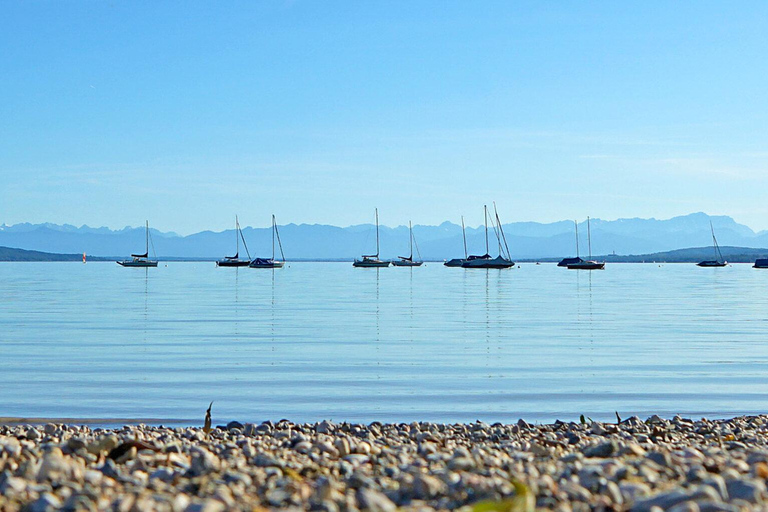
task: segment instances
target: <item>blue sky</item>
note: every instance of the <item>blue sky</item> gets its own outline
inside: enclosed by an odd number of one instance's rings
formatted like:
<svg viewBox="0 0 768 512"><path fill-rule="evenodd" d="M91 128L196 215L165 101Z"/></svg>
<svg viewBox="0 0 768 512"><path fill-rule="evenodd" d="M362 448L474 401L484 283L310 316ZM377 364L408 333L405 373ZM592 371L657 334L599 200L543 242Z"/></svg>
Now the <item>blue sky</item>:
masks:
<svg viewBox="0 0 768 512"><path fill-rule="evenodd" d="M768 229L768 58L768 2L309 2L182 2L4 1L0 2L0 223L51 222L116 227L142 224L146 217L155 228L183 233L230 228L236 212L245 225L267 226L274 211L280 222L350 224L370 222L378 205L382 224L458 222L462 213L473 226L482 223L482 204L496 199L503 221L551 221L575 218L666 217L698 211L730 215L756 229Z"/></svg>

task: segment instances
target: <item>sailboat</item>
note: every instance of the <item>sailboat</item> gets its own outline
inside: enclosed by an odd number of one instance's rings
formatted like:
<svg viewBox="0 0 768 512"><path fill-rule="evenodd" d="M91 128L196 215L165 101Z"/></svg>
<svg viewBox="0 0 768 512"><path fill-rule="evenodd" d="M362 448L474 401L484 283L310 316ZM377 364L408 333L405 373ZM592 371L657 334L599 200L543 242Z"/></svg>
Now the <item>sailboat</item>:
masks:
<svg viewBox="0 0 768 512"><path fill-rule="evenodd" d="M154 244L153 247L153 254L156 260L150 260L148 256L148 251L150 240L150 235L148 225L148 221L146 221L145 232L145 254L131 254L131 259L127 260L117 261L118 264L124 267L157 267L158 262L154 253Z"/></svg>
<svg viewBox="0 0 768 512"><path fill-rule="evenodd" d="M236 253L233 257L226 256L224 259L216 261L216 266L223 267L241 267L248 266L250 262L250 256L237 216L236 217L236 228L235 232L236 238ZM248 256L248 260L241 260L239 257L239 243L242 238L244 247Z"/></svg>
<svg viewBox="0 0 768 512"><path fill-rule="evenodd" d="M568 269L593 270L600 270L605 268L605 262L599 262L592 260L591 245L591 240L590 217L587 218L588 236L589 260L585 261L578 258L578 232L577 235L577 257L580 261L572 263L566 265Z"/></svg>
<svg viewBox="0 0 768 512"><path fill-rule="evenodd" d="M375 255L363 255L361 260L355 260L352 266L365 268L374 267L389 267L390 262L379 259L379 235L378 210L375 209L376 237L376 248L377 250Z"/></svg>
<svg viewBox="0 0 768 512"><path fill-rule="evenodd" d="M576 242L576 258L564 258L556 265L559 267L566 267L572 264L581 263L585 262L579 256L579 247L578 226L578 222L574 221L575 226Z"/></svg>
<svg viewBox="0 0 768 512"><path fill-rule="evenodd" d="M257 258L251 261L249 265L250 268L283 268L285 259L274 213L272 216L272 258ZM275 242L277 240L281 256L281 260L275 260Z"/></svg>
<svg viewBox="0 0 768 512"><path fill-rule="evenodd" d="M465 228L464 220L463 216L461 217L462 223L462 229L464 245L464 249L465 257L463 258L455 258L447 261L443 264L448 267L461 267L464 262L467 261L468 256L467 253L467 246Z"/></svg>
<svg viewBox="0 0 768 512"><path fill-rule="evenodd" d="M398 256L399 260L393 260L392 263L393 266L404 267L414 267L421 266L423 263L417 243L416 245L416 249L419 256L419 260L415 261L413 259L413 248L415 240L412 229L411 221L409 221L410 245L410 256L408 257Z"/></svg>
<svg viewBox="0 0 768 512"><path fill-rule="evenodd" d="M494 201L494 208L496 223L491 222L499 245L499 255L495 258L491 258L489 253L488 236L488 217L487 206L484 205L485 223L486 253L481 256L468 256L467 261L461 264L463 268L501 269L513 267L515 264L511 259L509 255L509 251L501 223L496 210L496 206Z"/></svg>
<svg viewBox="0 0 768 512"><path fill-rule="evenodd" d="M728 264L723 258L718 244L715 235L712 223L710 220L711 234L712 232L713 243L715 254L715 260L707 260L697 263L697 266L702 267L724 267Z"/></svg>

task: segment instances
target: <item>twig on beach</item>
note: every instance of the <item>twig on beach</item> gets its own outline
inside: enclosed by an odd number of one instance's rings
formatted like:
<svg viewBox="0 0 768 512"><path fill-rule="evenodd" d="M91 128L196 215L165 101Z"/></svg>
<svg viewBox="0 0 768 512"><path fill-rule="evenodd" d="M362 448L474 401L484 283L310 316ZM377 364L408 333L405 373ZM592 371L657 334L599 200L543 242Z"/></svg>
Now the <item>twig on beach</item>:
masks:
<svg viewBox="0 0 768 512"><path fill-rule="evenodd" d="M206 435L210 434L211 428L211 410L213 402L214 401L212 401L207 409L204 421L204 425L203 430Z"/></svg>

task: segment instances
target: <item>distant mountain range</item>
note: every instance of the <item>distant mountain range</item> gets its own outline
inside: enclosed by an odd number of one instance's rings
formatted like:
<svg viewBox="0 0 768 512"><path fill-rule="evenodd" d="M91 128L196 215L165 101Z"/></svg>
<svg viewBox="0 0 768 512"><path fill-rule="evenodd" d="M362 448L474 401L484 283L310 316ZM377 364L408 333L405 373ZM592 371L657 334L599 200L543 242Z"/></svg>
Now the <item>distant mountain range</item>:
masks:
<svg viewBox="0 0 768 512"><path fill-rule="evenodd" d="M632 218L609 221L591 219L592 254L645 255L692 247L705 247L711 243L710 220L714 226L720 246L758 249L768 247L768 231L756 232L726 216L711 216L700 212L665 220ZM0 246L53 253L83 254L108 257L121 257L144 249L144 227L116 229L47 224L0 225ZM288 224L279 228L287 259L350 259L375 251L375 232L372 224L357 225L344 228L326 225ZM575 238L573 221L562 221L553 223L518 222L503 225L512 257L516 259L535 259L558 258L575 255ZM235 253L235 235L233 229L220 232L204 231L186 236L152 230L152 239L159 258L218 258ZM440 260L464 256L464 246L460 224L445 222L437 226L415 225L413 229L423 259ZM408 229L406 225L394 228L380 226L381 257L391 258L408 253ZM272 254L272 228L247 228L243 230L252 257ZM483 254L485 250L485 234L482 226L466 229L468 251L473 254ZM586 223L579 224L581 256L587 253ZM498 246L494 232L490 230L490 252L495 255Z"/></svg>

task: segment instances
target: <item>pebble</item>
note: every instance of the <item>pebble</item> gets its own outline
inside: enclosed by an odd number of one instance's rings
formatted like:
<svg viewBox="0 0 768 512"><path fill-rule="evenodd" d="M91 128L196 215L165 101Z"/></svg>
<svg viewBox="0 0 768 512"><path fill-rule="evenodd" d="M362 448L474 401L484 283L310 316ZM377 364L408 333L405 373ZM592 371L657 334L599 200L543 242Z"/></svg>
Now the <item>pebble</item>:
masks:
<svg viewBox="0 0 768 512"><path fill-rule="evenodd" d="M397 510L397 505L389 499L386 495L379 491L368 488L358 490L357 495L357 499L361 510L366 510L372 512L393 512Z"/></svg>
<svg viewBox="0 0 768 512"><path fill-rule="evenodd" d="M450 510L470 511L480 502L487 509L512 505L516 487L526 493L525 508L577 512L593 510L709 512L763 509L768 499L768 416L734 418L725 420L653 417L645 421L632 417L619 424L567 422L535 425L522 420L510 425L479 422L453 425L422 422L403 424L295 423L285 420L258 424L231 422L207 435L201 429L131 426L111 430L58 424L0 426L0 511L97 510L170 512L279 509L339 511ZM159 448L159 452L132 449L116 462L106 455L119 444L136 439Z"/></svg>
<svg viewBox="0 0 768 512"><path fill-rule="evenodd" d="M757 480L729 480L726 484L728 496L731 498L736 499L743 500L753 504L761 504L766 491L766 486L764 482Z"/></svg>

